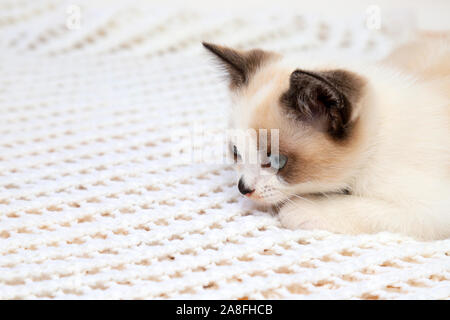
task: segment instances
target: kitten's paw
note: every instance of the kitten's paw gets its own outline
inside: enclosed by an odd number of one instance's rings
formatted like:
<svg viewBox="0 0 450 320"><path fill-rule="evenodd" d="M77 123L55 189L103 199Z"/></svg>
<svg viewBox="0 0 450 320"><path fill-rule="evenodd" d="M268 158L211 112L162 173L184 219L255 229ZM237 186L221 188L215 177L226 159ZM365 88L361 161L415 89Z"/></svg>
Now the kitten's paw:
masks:
<svg viewBox="0 0 450 320"><path fill-rule="evenodd" d="M288 206L281 209L279 213L279 218L282 226L289 229L295 229L312 230L317 229L326 230L327 228L324 219L317 214L315 214L306 208L302 208L302 206L295 207L293 206Z"/></svg>

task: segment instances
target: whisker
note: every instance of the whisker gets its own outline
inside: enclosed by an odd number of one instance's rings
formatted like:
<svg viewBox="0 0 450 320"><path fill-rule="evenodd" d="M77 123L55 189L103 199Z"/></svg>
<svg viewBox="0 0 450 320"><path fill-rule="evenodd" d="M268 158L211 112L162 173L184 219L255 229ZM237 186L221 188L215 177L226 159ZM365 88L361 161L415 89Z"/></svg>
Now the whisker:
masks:
<svg viewBox="0 0 450 320"><path fill-rule="evenodd" d="M299 199L303 200L312 204L316 204L314 202L306 198L300 196L296 194L292 194L281 191L280 192L289 197L295 197Z"/></svg>
<svg viewBox="0 0 450 320"><path fill-rule="evenodd" d="M330 196L327 194L323 192L319 192L328 199L330 199Z"/></svg>

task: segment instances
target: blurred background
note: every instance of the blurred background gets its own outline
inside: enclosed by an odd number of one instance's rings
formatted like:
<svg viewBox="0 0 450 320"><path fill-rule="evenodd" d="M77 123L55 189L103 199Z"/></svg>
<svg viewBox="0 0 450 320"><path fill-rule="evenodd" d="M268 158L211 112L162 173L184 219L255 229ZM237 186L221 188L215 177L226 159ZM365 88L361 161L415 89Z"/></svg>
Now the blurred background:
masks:
<svg viewBox="0 0 450 320"><path fill-rule="evenodd" d="M444 0L428 1L417 0L379 1L354 0L336 1L296 1L282 0L274 2L246 1L217 1L195 0L187 2L175 0L169 1L156 0L150 1L118 1L96 0L91 1L47 0L32 1L24 0L13 1L3 0L0 4L0 26L2 51L8 48L15 53L23 52L56 54L76 52L81 53L115 53L120 52L158 55L183 49L187 54L193 48L201 40L221 41L240 46L263 45L277 47L276 41L289 36L294 40L290 48L297 44L297 51L302 40L310 40L302 31L307 31L306 20L323 20L321 26L320 21L316 21L321 33L321 40L331 37L330 33L345 32L345 28L364 27L371 31L373 38L384 32L402 36L414 29L429 30L445 30L450 28L449 15L450 3ZM326 30L327 19L336 25L331 30ZM283 45L278 45L278 49L283 49Z"/></svg>
<svg viewBox="0 0 450 320"><path fill-rule="evenodd" d="M442 0L433 1L417 0L398 0L394 1L384 0L353 0L331 1L327 0L307 1L294 1L290 0L270 1L263 2L255 0L240 1L236 0L222 1L192 0L187 4L183 1L155 1L155 3L173 3L174 6L186 6L190 8L201 9L208 11L221 10L225 10L235 12L245 12L270 10L281 11L285 11L298 14L304 13L329 14L336 16L343 20L347 19L353 15L361 14L369 7L374 5L379 6L382 11L412 11L416 16L417 20L417 24L420 29L437 30L442 30L450 28L449 15L450 5L448 1Z"/></svg>

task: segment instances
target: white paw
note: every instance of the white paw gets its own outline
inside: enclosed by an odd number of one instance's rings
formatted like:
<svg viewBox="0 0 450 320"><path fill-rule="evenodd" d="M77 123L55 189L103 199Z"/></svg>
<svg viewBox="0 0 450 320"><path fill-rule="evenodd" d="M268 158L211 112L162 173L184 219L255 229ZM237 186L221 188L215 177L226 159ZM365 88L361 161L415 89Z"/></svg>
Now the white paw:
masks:
<svg viewBox="0 0 450 320"><path fill-rule="evenodd" d="M279 218L282 226L289 229L304 229L302 230L326 229L326 225L324 220L319 215L312 212L300 206L298 207L288 206L281 209L279 213Z"/></svg>

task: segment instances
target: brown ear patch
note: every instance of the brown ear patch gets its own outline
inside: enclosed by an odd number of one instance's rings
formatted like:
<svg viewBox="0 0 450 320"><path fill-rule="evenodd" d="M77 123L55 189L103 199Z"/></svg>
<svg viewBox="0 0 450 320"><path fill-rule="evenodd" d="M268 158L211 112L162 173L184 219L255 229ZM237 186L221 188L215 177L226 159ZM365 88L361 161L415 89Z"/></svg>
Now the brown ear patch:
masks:
<svg viewBox="0 0 450 320"><path fill-rule="evenodd" d="M258 49L254 49L249 51L241 51L222 46L209 43L203 42L203 46L215 55L219 60L228 73L230 82L230 88L235 89L247 84L251 75L269 59L276 54Z"/></svg>
<svg viewBox="0 0 450 320"><path fill-rule="evenodd" d="M338 70L314 72L297 69L291 74L289 88L280 98L282 105L286 107L287 112L293 115L300 120L312 123L320 121L324 124L326 130L333 139L341 139L347 136L352 125L350 121L354 104L360 99L365 81L357 75L351 72L343 70Z"/></svg>

